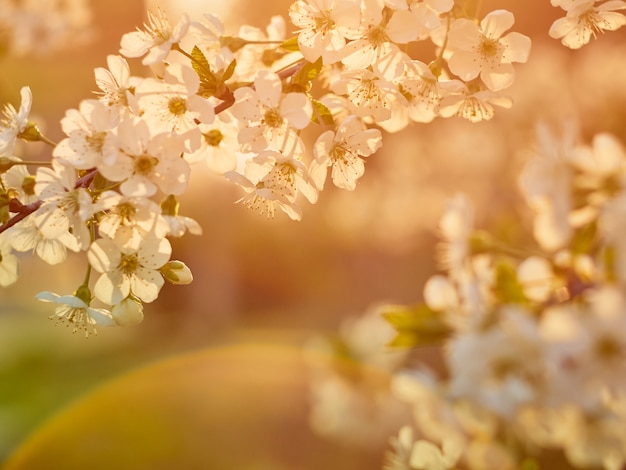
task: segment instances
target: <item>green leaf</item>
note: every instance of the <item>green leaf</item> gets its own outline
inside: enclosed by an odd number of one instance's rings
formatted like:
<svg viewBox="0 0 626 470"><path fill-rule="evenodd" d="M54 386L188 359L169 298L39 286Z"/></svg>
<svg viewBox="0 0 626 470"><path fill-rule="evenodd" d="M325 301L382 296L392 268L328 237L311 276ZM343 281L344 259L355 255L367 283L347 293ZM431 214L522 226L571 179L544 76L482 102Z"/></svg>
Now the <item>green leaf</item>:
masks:
<svg viewBox="0 0 626 470"><path fill-rule="evenodd" d="M424 304L420 304L411 307L403 306L388 306L383 313L383 317L394 327L398 333L389 345L395 347L408 348L442 343L451 333L451 329L446 323L440 312L436 312L432 310Z"/></svg>
<svg viewBox="0 0 626 470"><path fill-rule="evenodd" d="M310 97L311 102L313 106L313 110L312 121L316 123L323 124L329 126L334 126L334 119L332 113L328 107L318 100Z"/></svg>
<svg viewBox="0 0 626 470"><path fill-rule="evenodd" d="M500 301L506 303L526 303L527 299L524 293L522 285L519 282L517 276L516 267L508 260L502 259L495 266L495 292Z"/></svg>
<svg viewBox="0 0 626 470"><path fill-rule="evenodd" d="M197 94L205 98L217 95L220 89L222 84L216 74L212 72L208 61L202 51L195 45L191 53L192 58L191 65L196 72L200 80L200 85Z"/></svg>
<svg viewBox="0 0 626 470"><path fill-rule="evenodd" d="M586 225L576 232L571 242L571 250L573 254L588 254L592 252L596 241L597 226L595 222Z"/></svg>
<svg viewBox="0 0 626 470"><path fill-rule="evenodd" d="M192 59L191 65L198 75L201 81L207 81L214 80L214 76L210 69L210 66L205 56L198 46L194 46L191 53Z"/></svg>
<svg viewBox="0 0 626 470"><path fill-rule="evenodd" d="M305 85L316 77L322 71L323 63L321 57L314 62L306 62L300 69L293 77L291 82L295 84Z"/></svg>
<svg viewBox="0 0 626 470"><path fill-rule="evenodd" d="M234 73L237 63L235 59L233 59L223 73L221 78L222 82L222 83L226 81L231 78Z"/></svg>
<svg viewBox="0 0 626 470"><path fill-rule="evenodd" d="M286 51L291 52L298 52L300 51L298 43L298 38L299 37L295 36L283 42L280 46L280 47Z"/></svg>

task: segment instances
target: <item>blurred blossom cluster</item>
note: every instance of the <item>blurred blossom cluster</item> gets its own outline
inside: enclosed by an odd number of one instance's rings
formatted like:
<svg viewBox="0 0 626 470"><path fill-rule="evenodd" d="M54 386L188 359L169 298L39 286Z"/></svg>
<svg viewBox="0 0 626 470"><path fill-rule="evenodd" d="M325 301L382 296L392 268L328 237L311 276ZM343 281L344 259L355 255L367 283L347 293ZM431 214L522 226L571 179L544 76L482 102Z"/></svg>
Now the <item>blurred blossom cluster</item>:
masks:
<svg viewBox="0 0 626 470"><path fill-rule="evenodd" d="M156 301L165 282L188 285L194 277L186 264L173 258L171 239L203 232L199 224L180 210L194 170L201 166L236 186L243 206L270 218L281 213L296 221L303 217L303 202L315 203L325 188L340 202L328 214L348 231L361 228L359 215L378 210L382 221L374 236L390 245L414 232L428 209L412 203L450 194L425 172L423 188L412 179L413 169L431 169L416 156L411 162L400 131L430 122L454 122L429 128L411 148L442 159L461 151L474 161L474 172L497 176L504 154L517 162L539 111L561 124L538 126L536 147L524 163L519 185L532 214L532 236L506 241L474 228L474 207L465 194L450 199L438 226L444 240L438 256L442 272L430 277L423 290L424 303L414 307L387 307L345 327L339 350L353 360L387 372L369 382L323 365L315 370L312 424L320 433L351 442L369 443L404 422L388 459L388 470L514 468L532 464L542 448L559 448L574 467L597 466L618 470L626 463L626 402L623 370L626 351L626 245L622 236L626 211L625 150L618 134L620 120L589 133L590 125L563 124L562 113L607 90L598 75L611 76L609 60L600 59L594 74L579 77L572 90L562 90L556 78L572 72L545 54L533 65L530 37L514 30L515 14L502 8L484 12L481 0L295 0L284 17L275 15L264 29L244 24L232 35L215 14L171 19L160 9L149 11L143 26L122 36L119 51L94 71L97 94L64 113L61 142L51 141L30 118L33 96L28 86L22 86L20 106L5 104L0 119L0 286L19 281L20 253L31 252L49 265L63 265L71 252L80 254L85 269L70 295L43 291L36 298L55 304L52 318L88 335L100 327L141 323L145 304ZM90 11L84 2L11 2L0 4L0 32L10 54L39 50L38 40L53 48L89 25ZM626 3L615 0L545 0L564 13L547 33L570 49L580 49L601 32L618 30L626 21ZM394 347L443 346L444 374L406 367L408 353L381 353L389 340ZM401 158L375 163L380 189L346 198L362 181L366 166L383 147L383 138ZM51 148L49 161L31 161L19 156L23 142L43 142ZM480 125L511 108L511 115L483 135ZM554 90L551 109L545 110L546 89ZM134 75L132 59L144 66L145 75ZM539 85L517 88L520 78ZM616 80L611 89L617 97L623 89ZM492 197L479 181L475 188Z"/></svg>
<svg viewBox="0 0 626 470"><path fill-rule="evenodd" d="M80 42L87 42L93 33L89 30L92 25L92 6L90 0L0 0L0 51L12 55L47 54L57 50L74 47Z"/></svg>
<svg viewBox="0 0 626 470"><path fill-rule="evenodd" d="M595 134L588 143L581 138L574 123L557 132L544 125L538 125L536 142L519 178L520 189L532 215L530 234L515 245L476 228L473 203L465 194L458 194L449 200L438 225L442 240L437 254L441 272L430 277L423 288L423 303L412 306L390 306L379 309L397 334L386 343L399 353L426 346L441 345L443 365L435 368L398 362L378 365L390 374L387 400L397 399L409 405L411 419L392 440L386 468L390 470L468 468L512 469L543 463L545 449L560 451L572 468L598 468L621 470L626 462L626 361L626 245L623 240L626 207L626 149L617 137L608 133ZM366 335L353 326L351 335ZM391 417L394 407L388 404Z"/></svg>

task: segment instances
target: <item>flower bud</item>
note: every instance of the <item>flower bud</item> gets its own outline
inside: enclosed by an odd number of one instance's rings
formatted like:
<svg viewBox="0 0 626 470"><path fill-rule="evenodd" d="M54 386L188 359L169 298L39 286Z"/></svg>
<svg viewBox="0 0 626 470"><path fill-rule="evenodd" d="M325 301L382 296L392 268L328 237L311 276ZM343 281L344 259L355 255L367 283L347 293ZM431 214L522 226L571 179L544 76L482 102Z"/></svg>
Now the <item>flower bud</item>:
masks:
<svg viewBox="0 0 626 470"><path fill-rule="evenodd" d="M131 297L128 297L117 305L113 306L111 313L116 323L120 326L130 326L138 324L143 321L143 304Z"/></svg>
<svg viewBox="0 0 626 470"><path fill-rule="evenodd" d="M33 142L42 141L43 137L40 130L34 122L28 121L23 131L16 136L26 141Z"/></svg>
<svg viewBox="0 0 626 470"><path fill-rule="evenodd" d="M173 284L182 285L191 283L193 281L193 277L191 271L183 262L176 260L167 263L162 267L160 269L161 274L163 275L166 280Z"/></svg>

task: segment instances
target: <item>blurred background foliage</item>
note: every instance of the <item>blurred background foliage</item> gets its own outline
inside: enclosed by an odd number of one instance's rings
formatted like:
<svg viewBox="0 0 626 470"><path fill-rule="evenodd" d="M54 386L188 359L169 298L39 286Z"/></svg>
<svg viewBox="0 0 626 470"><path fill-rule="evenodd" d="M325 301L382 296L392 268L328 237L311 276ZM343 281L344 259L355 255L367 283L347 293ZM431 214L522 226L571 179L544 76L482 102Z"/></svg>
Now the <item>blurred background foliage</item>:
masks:
<svg viewBox="0 0 626 470"><path fill-rule="evenodd" d="M41 290L70 293L83 279L82 259L74 258L59 270L23 255L21 282L0 292L0 463L33 434L21 452L50 458L61 441L67 450L78 434L100 427L136 449L140 457L116 468L248 468L253 469L380 468L385 441L378 448L350 449L318 440L308 428L306 378L298 345L315 333L333 333L344 320L382 302L412 303L420 298L423 281L436 270L436 224L446 199L463 190L476 202L477 227L491 227L502 239L525 242L529 216L522 207L516 177L532 146L536 122L547 121L558 133L565 119L577 119L584 139L601 130L624 136L626 123L626 51L623 32L607 34L578 52L568 51L546 34L552 21L560 14L548 2L484 1L484 13L496 8L509 8L516 16L515 30L534 38L530 63L516 67L518 78L510 93L516 102L512 110L497 110L494 120L474 125L454 118L412 126L404 132L385 136L383 149L367 160L366 173L353 193L327 188L315 206L305 206L303 220L297 224L280 215L269 221L234 203L240 196L236 189L201 169L193 174L191 189L181 201L181 212L200 221L205 234L173 241L175 257L188 263L196 278L190 286L165 286L158 301L146 306L145 322L135 328L103 330L86 340L46 320L51 306L38 304L32 297ZM94 1L92 41L48 56L0 57L0 102L19 104L20 86L30 85L34 99L32 117L52 140L62 139L59 122L65 111L93 94L93 68L106 65L106 54L117 53L121 36L144 23L146 4L137 0ZM286 14L289 2L240 2L219 3L229 31L235 33L241 23L264 28L273 14ZM108 468L106 443L99 440L63 468ZM204 447L216 460L190 460L187 466L150 465L154 448L168 455L196 455ZM172 16L181 10L197 13L211 11L210 2L189 1L170 4ZM49 158L50 150L37 143L22 149L27 158ZM36 465L36 459L12 468L55 468ZM79 459L86 455L106 460L88 465ZM92 390L97 390L64 413L64 408ZM189 437L185 451L176 446L186 440L170 436ZM270 448L274 458L259 457ZM247 460L238 454L251 450Z"/></svg>

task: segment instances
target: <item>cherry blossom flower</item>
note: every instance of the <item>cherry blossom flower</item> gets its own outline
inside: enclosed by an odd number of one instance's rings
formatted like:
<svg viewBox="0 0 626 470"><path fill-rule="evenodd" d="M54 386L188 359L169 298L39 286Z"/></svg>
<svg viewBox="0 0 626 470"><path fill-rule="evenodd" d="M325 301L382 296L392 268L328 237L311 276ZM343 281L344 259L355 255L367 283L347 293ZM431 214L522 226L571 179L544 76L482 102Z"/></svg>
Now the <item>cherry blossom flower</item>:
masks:
<svg viewBox="0 0 626 470"><path fill-rule="evenodd" d="M570 192L571 182L573 177L569 161L569 157L575 145L576 133L575 129L570 126L561 139L554 137L545 125L537 128L539 146L534 157L528 161L520 177L520 184L527 202L535 210L534 227L534 237L545 250L554 251L563 247L572 235L572 230L569 220L572 204Z"/></svg>
<svg viewBox="0 0 626 470"><path fill-rule="evenodd" d="M169 228L168 223L162 215L159 206L152 200L141 197L134 197L124 196L111 191L107 191L101 195L100 200L104 200L107 210L99 220L99 233L115 241L118 246L130 249L137 249L149 233L161 239L167 235Z"/></svg>
<svg viewBox="0 0 626 470"><path fill-rule="evenodd" d="M86 249L90 242L90 235L86 223L94 213L100 210L98 205L94 205L90 193L84 188L76 187L77 175L73 168L54 159L52 168L39 168L36 177L35 192L43 203L32 216L35 223L44 236L51 239L70 230L77 239L82 250Z"/></svg>
<svg viewBox="0 0 626 470"><path fill-rule="evenodd" d="M291 5L289 12L290 19L298 29L298 45L303 55L308 61L314 62L321 56L324 64L333 64L338 60L337 53L346 43L346 39L342 31L353 29L358 21L360 14L360 7L358 3L339 0L298 0Z"/></svg>
<svg viewBox="0 0 626 470"><path fill-rule="evenodd" d="M378 129L367 129L356 116L351 116L341 122L336 132L326 131L319 136L314 147L315 159L310 166L311 176L317 188L322 191L327 173L327 168L331 168L333 183L338 187L349 190L355 190L356 182L364 173L364 163L361 157L368 157L382 146L382 135Z"/></svg>
<svg viewBox="0 0 626 470"><path fill-rule="evenodd" d="M498 324L493 326L461 335L451 340L448 345L448 366L451 373L450 386L450 394L455 397L472 399L489 409L504 417L511 416L523 405L532 402L540 391L543 378L542 373L544 364L541 339L536 324L529 313L513 307L498 312ZM475 360L468 361L469 356Z"/></svg>
<svg viewBox="0 0 626 470"><path fill-rule="evenodd" d="M17 251L23 252L32 251L44 261L49 264L54 265L61 263L67 259L67 249L76 252L80 251L80 246L76 237L68 231L63 232L50 237L46 236L36 225L33 217L29 217L8 230L11 246Z"/></svg>
<svg viewBox="0 0 626 470"><path fill-rule="evenodd" d="M567 11L566 16L555 21L548 32L552 38L561 39L562 44L572 49L579 49L590 41L591 37L595 37L597 33L608 31L615 31L626 24L626 16L616 11L626 9L626 2L619 0L610 0L596 6L597 0L573 0L565 2L559 2L559 6Z"/></svg>
<svg viewBox="0 0 626 470"><path fill-rule="evenodd" d="M186 153L184 157L187 161L193 164L199 161L204 161L210 170L217 174L223 174L229 171L235 170L237 163L237 159L235 149L239 148L237 136L238 132L237 123L228 111L224 111L217 115L215 121L211 124L202 124L198 125L202 135L200 142L200 146L194 153Z"/></svg>
<svg viewBox="0 0 626 470"><path fill-rule="evenodd" d="M137 107L134 93L136 86L142 81L136 77L131 76L130 68L127 62L123 57L116 55L107 55L107 62L108 69L101 67L97 67L94 71L96 84L101 91L99 99L112 109L116 110L117 115L127 110L131 110L137 113Z"/></svg>
<svg viewBox="0 0 626 470"><path fill-rule="evenodd" d="M278 198L267 189L262 181L254 183L243 175L234 171L225 174L226 179L240 186L247 194L237 201L253 211L270 218L275 217L276 208L278 208L287 214L293 220L301 220L302 216L301 210L296 203L285 198Z"/></svg>
<svg viewBox="0 0 626 470"><path fill-rule="evenodd" d="M238 137L244 151L259 152L267 148L293 151L294 146L302 146L298 143L299 137L295 134L294 129L303 129L310 123L312 112L312 105L304 93L291 92L283 95L281 79L275 73L268 71L260 71L254 81L254 88L246 87L237 89L234 94L236 101L231 110L232 114L243 126L240 131Z"/></svg>
<svg viewBox="0 0 626 470"><path fill-rule="evenodd" d="M371 117L377 122L386 120L391 117L391 100L390 96L397 95L398 91L396 86L391 82L381 78L371 71L367 70L347 70L342 72L338 80L331 84L331 89L334 93L347 96L350 112L360 117L364 118Z"/></svg>
<svg viewBox="0 0 626 470"><path fill-rule="evenodd" d="M48 318L54 319L58 322L66 322L68 327L73 326L73 334L80 330L84 330L86 338L91 334L97 334L96 326L113 326L115 323L111 314L108 310L92 308L83 300L75 295L67 295L61 296L51 292L42 292L36 295L36 298L45 302L51 302L60 305L55 309L55 313Z"/></svg>
<svg viewBox="0 0 626 470"><path fill-rule="evenodd" d="M526 62L530 52L531 42L528 37L516 32L502 36L504 32L511 28L514 22L513 14L505 10L497 10L488 14L478 25L469 19L461 18L457 19L453 22L449 32L448 45L452 53L448 60L450 71L466 82L479 76L488 88L492 91L499 91L510 86L514 82L515 73L511 62Z"/></svg>
<svg viewBox="0 0 626 470"><path fill-rule="evenodd" d="M53 150L53 156L64 161L79 170L85 170L97 167L103 159L111 158L110 154L113 150L114 137L112 132L115 127L115 117L111 112L111 108L101 101L93 100L84 100L80 103L79 110L71 109L67 111L65 116L61 121L61 125L64 132L68 137L62 140Z"/></svg>
<svg viewBox="0 0 626 470"><path fill-rule="evenodd" d="M172 64L166 67L163 80L145 79L136 89L136 94L143 119L148 122L155 134L164 131L172 131L181 136L188 142L188 149L193 152L200 144L200 132L196 122L208 124L212 123L215 116L213 106L204 98L196 94L200 82L198 76L191 67L184 67L177 64Z"/></svg>
<svg viewBox="0 0 626 470"><path fill-rule="evenodd" d="M6 188L24 205L35 203L38 199L34 191L35 181L34 175L31 175L25 165L15 165L0 176L0 179ZM12 157L19 161L23 161L17 157Z"/></svg>
<svg viewBox="0 0 626 470"><path fill-rule="evenodd" d="M302 162L295 158L272 150L267 150L247 161L245 170L246 176L236 172L228 172L225 176L231 181L242 187L247 194L238 201L250 209L265 215L269 218L274 217L275 209L279 208L294 220L301 220L301 211L295 201L300 192L313 204L317 198L317 192L309 180L307 169Z"/></svg>
<svg viewBox="0 0 626 470"><path fill-rule="evenodd" d="M146 238L137 250L124 247L119 247L113 240L102 238L93 242L88 252L89 262L95 271L102 273L94 285L94 295L101 301L109 305L119 304L131 294L141 301L148 303L154 301L164 283L164 279L158 270L169 260L171 253L171 246L168 239Z"/></svg>
<svg viewBox="0 0 626 470"><path fill-rule="evenodd" d="M306 167L300 160L293 155L288 155L272 150L267 150L247 161L245 173L248 178L261 182L265 190L269 191L270 197L291 202L295 201L299 193L303 194L311 203L315 203L317 199L317 192L311 183Z"/></svg>
<svg viewBox="0 0 626 470"><path fill-rule="evenodd" d="M143 65L152 65L164 60L170 52L171 48L180 41L187 33L189 26L189 19L186 14L182 15L179 21L173 28L162 10L158 9L156 12L148 11L148 21L144 24L145 32L139 29L134 32L124 34L121 40L121 45L120 54L126 57L133 58L141 57L148 53L142 60Z"/></svg>
<svg viewBox="0 0 626 470"><path fill-rule="evenodd" d="M121 182L120 189L122 193L127 196L148 197L154 195L158 188L165 193L178 195L183 193L187 187L190 171L189 165L181 156L184 149L183 142L169 134L164 133L154 136L144 120L136 119L126 119L119 124L117 134L117 151L114 158L110 158L102 162L98 167L99 172L110 181Z"/></svg>
<svg viewBox="0 0 626 470"><path fill-rule="evenodd" d="M300 54L296 52L287 53L282 57L278 56L271 58L275 52L271 43L279 43L285 41L286 28L284 16L274 15L271 18L265 32L258 28L247 25L240 26L237 36L238 39L249 42L246 47L242 47L236 50L234 54L234 58L237 64L233 76L237 81L248 82L254 81L260 69L277 70L284 66L290 65L301 58ZM225 60L226 64L230 63Z"/></svg>
<svg viewBox="0 0 626 470"><path fill-rule="evenodd" d="M168 229L167 234L176 237L182 237L188 230L190 234L198 235L202 235L202 228L197 221L189 217L183 216L178 213L180 205L174 195L168 195L161 203L162 217L168 225Z"/></svg>
<svg viewBox="0 0 626 470"><path fill-rule="evenodd" d="M384 18L382 4L374 0L362 2L361 21L358 27L349 29L345 31L346 37L353 39L337 53L341 61L350 70L363 70L371 66L378 75L388 80L400 74L405 66L410 62L409 56L400 49L398 44L405 44L411 41L415 35L417 19L410 11L396 11L389 22Z"/></svg>
<svg viewBox="0 0 626 470"><path fill-rule="evenodd" d="M439 261L442 267L447 270L453 275L463 270L466 262L470 255L469 238L474 228L474 209L471 200L464 194L460 193L447 201L445 210L439 222L439 228L444 240L440 246Z"/></svg>
<svg viewBox="0 0 626 470"><path fill-rule="evenodd" d="M447 117L456 116L464 118L473 123L490 120L495 115L494 105L505 108L510 108L513 103L510 97L501 93L468 86L462 82L457 80L453 80L440 85L446 90L446 95L442 97L436 109L439 115L443 117Z"/></svg>
<svg viewBox="0 0 626 470"><path fill-rule="evenodd" d="M21 103L18 111L10 103L5 106L3 110L3 116L0 122L0 156L12 156L14 151L16 141L20 134L25 132L29 124L28 117L31 109L32 101L32 95L30 87L26 86L21 88Z"/></svg>
<svg viewBox="0 0 626 470"><path fill-rule="evenodd" d="M437 107L443 95L441 86L438 79L426 64L415 60L411 62L412 67L406 69L404 75L395 82L401 94L407 101L408 115L412 121L425 123L430 122L437 116Z"/></svg>

